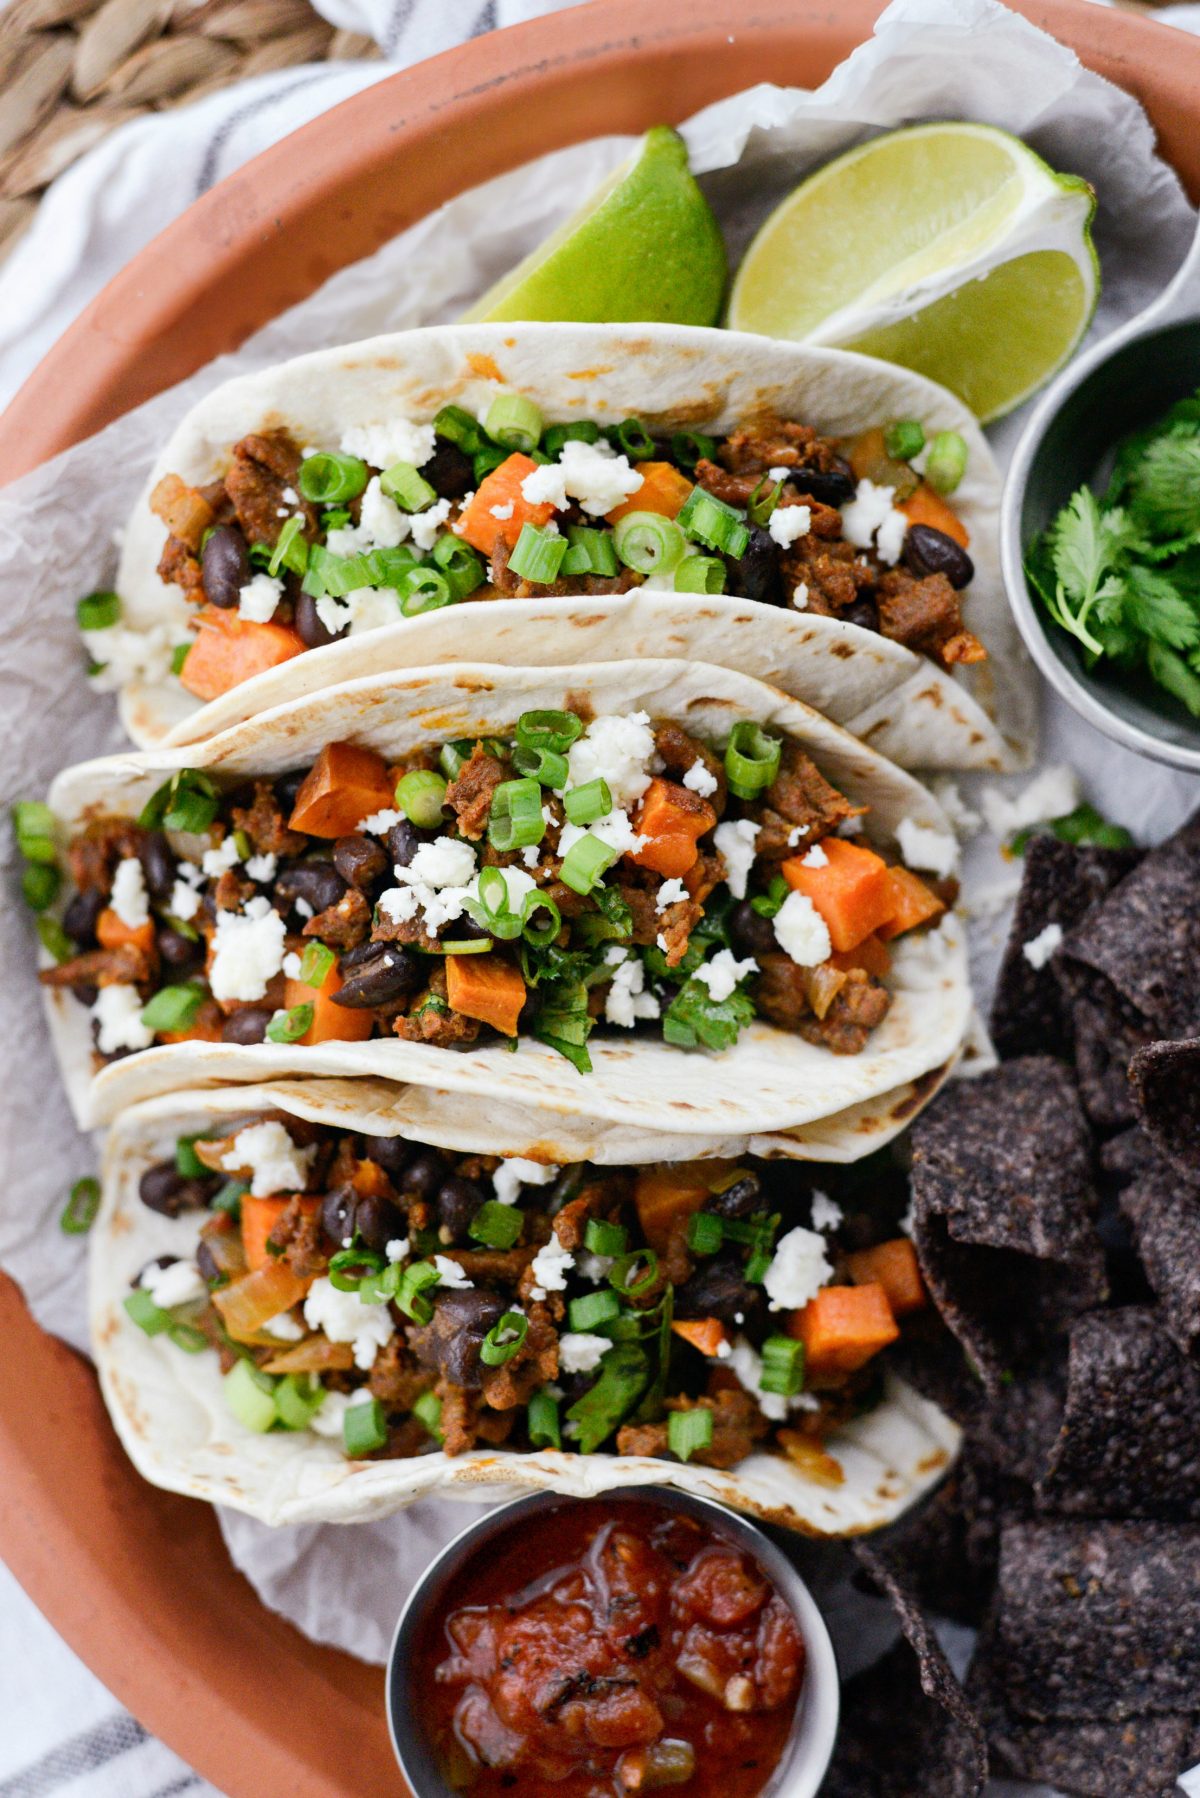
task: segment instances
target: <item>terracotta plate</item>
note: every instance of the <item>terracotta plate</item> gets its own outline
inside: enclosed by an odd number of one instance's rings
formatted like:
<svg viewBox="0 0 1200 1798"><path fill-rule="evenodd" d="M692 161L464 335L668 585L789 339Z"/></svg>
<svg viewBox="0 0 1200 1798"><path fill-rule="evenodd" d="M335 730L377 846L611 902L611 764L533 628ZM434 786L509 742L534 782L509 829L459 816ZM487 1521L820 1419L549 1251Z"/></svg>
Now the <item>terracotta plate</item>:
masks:
<svg viewBox="0 0 1200 1798"><path fill-rule="evenodd" d="M569 141L681 119L713 100L762 79L814 87L870 30L879 0L787 0L749 5L734 17L723 0L593 0L593 4L477 41L372 87L234 174L149 245L69 329L0 420L0 480L12 479L235 344L333 273L468 186ZM384 1726L383 1673L311 1643L262 1607L229 1562L208 1509L143 1485L116 1444L88 1365L34 1326L15 1287L0 1276L0 1551L41 1609L125 1704L230 1798L382 1798L404 1792ZM1079 0L1018 0L1019 9L1142 100L1193 198L1200 196L1200 136L1195 129L1195 96L1200 90L1200 40Z"/></svg>

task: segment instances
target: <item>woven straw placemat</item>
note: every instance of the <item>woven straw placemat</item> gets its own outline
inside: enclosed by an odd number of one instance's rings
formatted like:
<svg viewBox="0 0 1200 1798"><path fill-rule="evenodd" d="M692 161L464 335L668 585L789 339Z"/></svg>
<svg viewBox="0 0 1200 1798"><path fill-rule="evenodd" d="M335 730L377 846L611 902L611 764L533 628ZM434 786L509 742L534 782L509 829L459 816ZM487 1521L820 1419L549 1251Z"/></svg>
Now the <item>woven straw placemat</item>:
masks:
<svg viewBox="0 0 1200 1798"><path fill-rule="evenodd" d="M225 84L297 64L353 58L378 58L379 50L370 37L336 29L317 14L307 0L15 0L0 13L0 260L35 214L39 197L48 184L120 123L147 113L181 106Z"/></svg>

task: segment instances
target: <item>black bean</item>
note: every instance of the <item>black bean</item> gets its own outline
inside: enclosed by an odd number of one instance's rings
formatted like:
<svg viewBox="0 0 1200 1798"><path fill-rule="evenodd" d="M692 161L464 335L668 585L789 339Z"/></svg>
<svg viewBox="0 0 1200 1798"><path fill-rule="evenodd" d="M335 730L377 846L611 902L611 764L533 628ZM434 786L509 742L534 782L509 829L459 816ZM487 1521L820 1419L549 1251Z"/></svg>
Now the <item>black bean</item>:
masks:
<svg viewBox="0 0 1200 1798"><path fill-rule="evenodd" d="M186 1211L201 1208L207 1204L212 1185L212 1180L187 1178L180 1174L172 1159L155 1165L144 1172L139 1183L140 1201L153 1211L169 1217L179 1216Z"/></svg>
<svg viewBox="0 0 1200 1798"><path fill-rule="evenodd" d="M347 1184L338 1187L327 1193L322 1201L320 1216L322 1229L339 1250L353 1237L357 1196L351 1186Z"/></svg>
<svg viewBox="0 0 1200 1798"><path fill-rule="evenodd" d="M180 932L168 926L160 925L156 932L156 944L161 958L176 972L192 964L199 965L204 957L203 945L186 937Z"/></svg>
<svg viewBox="0 0 1200 1798"><path fill-rule="evenodd" d="M739 1257L723 1254L702 1262L686 1283L676 1290L675 1313L682 1318L716 1316L727 1322L734 1322L740 1312L745 1323L755 1319L762 1310L764 1296L762 1288L749 1285L744 1278L744 1265Z"/></svg>
<svg viewBox="0 0 1200 1798"><path fill-rule="evenodd" d="M445 1159L433 1148L423 1148L409 1163L398 1181L400 1192L414 1201L428 1201L447 1173Z"/></svg>
<svg viewBox="0 0 1200 1798"><path fill-rule="evenodd" d="M763 1209L761 1182L755 1174L746 1174L725 1189L711 1196L705 1203L703 1209L718 1216L732 1218L743 1218Z"/></svg>
<svg viewBox="0 0 1200 1798"><path fill-rule="evenodd" d="M779 603L782 596L780 581L780 547L765 529L753 525L746 552L739 559L725 558L729 573L728 590L732 593L765 603Z"/></svg>
<svg viewBox="0 0 1200 1798"><path fill-rule="evenodd" d="M98 987L85 981L77 981L72 984L71 989L73 995L80 1004L88 1008L95 1004L98 997Z"/></svg>
<svg viewBox="0 0 1200 1798"><path fill-rule="evenodd" d="M435 490L439 497L455 499L462 497L475 486L473 464L461 449L450 440L438 437L433 455L419 470L420 474Z"/></svg>
<svg viewBox="0 0 1200 1798"><path fill-rule="evenodd" d="M274 884L274 896L292 907L298 898L305 900L315 914L337 904L345 894L348 886L331 862L322 860L291 860L284 863L277 872Z"/></svg>
<svg viewBox="0 0 1200 1798"><path fill-rule="evenodd" d="M196 1258L197 1267L202 1277L207 1283L224 1282L226 1278L225 1270L219 1264L207 1242L202 1239L197 1249Z"/></svg>
<svg viewBox="0 0 1200 1798"><path fill-rule="evenodd" d="M308 768L289 771L276 777L273 783L273 791L278 802L285 815L290 815L295 806L298 793L309 772Z"/></svg>
<svg viewBox="0 0 1200 1798"><path fill-rule="evenodd" d="M436 1365L446 1380L461 1387L472 1388L479 1384L480 1352L484 1338L505 1312L505 1301L493 1292L472 1289L447 1292L435 1300L434 1318L425 1335L420 1358Z"/></svg>
<svg viewBox="0 0 1200 1798"><path fill-rule="evenodd" d="M730 917L730 933L737 955L757 957L778 952L779 946L772 921L755 912L749 900L743 900L734 909Z"/></svg>
<svg viewBox="0 0 1200 1798"><path fill-rule="evenodd" d="M903 560L906 567L920 578L939 573L945 575L953 588L962 590L974 577L973 561L966 551L947 534L925 524L911 524L904 539Z"/></svg>
<svg viewBox="0 0 1200 1798"><path fill-rule="evenodd" d="M879 618L877 606L874 600L870 598L860 597L839 615L843 620L867 630L879 632Z"/></svg>
<svg viewBox="0 0 1200 1798"><path fill-rule="evenodd" d="M406 818L389 828L387 835L387 848L393 864L400 866L410 865L420 844L429 834L419 830Z"/></svg>
<svg viewBox="0 0 1200 1798"><path fill-rule="evenodd" d="M390 1201L378 1195L368 1195L357 1199L354 1216L355 1230L366 1246L377 1253L383 1253L389 1241L403 1235L404 1224L402 1215Z"/></svg>
<svg viewBox="0 0 1200 1798"><path fill-rule="evenodd" d="M793 470L788 477L799 492L827 505L840 508L853 498L857 484L851 465L841 458L836 458L834 467L826 471L801 467Z"/></svg>
<svg viewBox="0 0 1200 1798"><path fill-rule="evenodd" d="M294 626L306 646L310 649L327 645L335 640L335 634L329 630L319 615L315 598L301 590L294 602Z"/></svg>
<svg viewBox="0 0 1200 1798"><path fill-rule="evenodd" d="M413 1157L416 1148L405 1137L398 1136L368 1136L363 1139L363 1153L366 1158L373 1161L395 1179L401 1175Z"/></svg>
<svg viewBox="0 0 1200 1798"><path fill-rule="evenodd" d="M241 530L231 525L221 525L211 532L201 554L204 595L210 603L222 609L231 609L239 604L241 587L251 580L251 567L247 546Z"/></svg>
<svg viewBox="0 0 1200 1798"><path fill-rule="evenodd" d="M387 854L381 845L371 837L362 833L354 833L336 839L333 851L333 865L342 878L352 886L364 890L388 871L389 864Z"/></svg>
<svg viewBox="0 0 1200 1798"><path fill-rule="evenodd" d="M484 1202L485 1195L482 1189L473 1182L458 1175L451 1175L438 1189L435 1202L436 1219L443 1242L461 1244L467 1240L468 1226Z"/></svg>
<svg viewBox="0 0 1200 1798"><path fill-rule="evenodd" d="M367 942L341 959L340 970L345 978L341 988L333 997L333 1003L352 1009L373 1008L389 1004L418 990L424 983L426 965L418 954L398 944Z"/></svg>
<svg viewBox="0 0 1200 1798"><path fill-rule="evenodd" d="M67 906L63 919L63 927L68 937L80 948L95 944L95 928L101 912L105 909L106 901L104 894L97 890L92 889L76 894Z"/></svg>
<svg viewBox="0 0 1200 1798"><path fill-rule="evenodd" d="M261 1043L265 1038L265 1032L274 1014L270 1007L242 1006L227 1017L222 1025L222 1042L246 1045Z"/></svg>
<svg viewBox="0 0 1200 1798"><path fill-rule="evenodd" d="M154 831L147 834L141 842L138 853L148 891L153 899L161 904L169 901L175 884L177 863L163 832Z"/></svg>

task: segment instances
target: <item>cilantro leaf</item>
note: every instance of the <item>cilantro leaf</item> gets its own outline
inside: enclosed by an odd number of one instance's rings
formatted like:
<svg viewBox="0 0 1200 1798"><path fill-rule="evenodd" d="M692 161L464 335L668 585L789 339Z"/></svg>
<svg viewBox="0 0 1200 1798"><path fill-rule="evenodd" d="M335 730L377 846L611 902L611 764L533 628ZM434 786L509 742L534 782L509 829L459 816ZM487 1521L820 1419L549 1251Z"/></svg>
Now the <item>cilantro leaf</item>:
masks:
<svg viewBox="0 0 1200 1798"><path fill-rule="evenodd" d="M1128 522L1123 511L1102 512L1094 494L1086 487L1078 489L1057 517L1048 534L1049 556L1055 579L1054 599L1047 602L1049 609L1062 628L1078 638L1093 654L1102 654L1102 646L1088 629L1088 619L1108 575L1114 568L1128 533Z"/></svg>
<svg viewBox="0 0 1200 1798"><path fill-rule="evenodd" d="M733 1046L742 1028L750 1024L755 1016L755 1008L748 994L738 988L724 1000L714 1001L705 984L697 979L689 979L679 990L662 1017L664 1040L676 1046L691 1047L701 1046L721 1052Z"/></svg>
<svg viewBox="0 0 1200 1798"><path fill-rule="evenodd" d="M1164 436L1149 444L1130 482L1130 506L1137 521L1158 536L1172 538L1187 537L1200 530L1200 431L1188 436L1174 435Z"/></svg>
<svg viewBox="0 0 1200 1798"><path fill-rule="evenodd" d="M1187 661L1174 650L1161 643L1151 642L1147 648L1147 666L1154 679L1169 692L1183 703L1192 715L1200 718L1200 678Z"/></svg>
<svg viewBox="0 0 1200 1798"><path fill-rule="evenodd" d="M1169 578L1162 571L1132 563L1121 583L1121 604L1124 622L1150 639L1177 649L1189 649L1200 643L1200 619Z"/></svg>

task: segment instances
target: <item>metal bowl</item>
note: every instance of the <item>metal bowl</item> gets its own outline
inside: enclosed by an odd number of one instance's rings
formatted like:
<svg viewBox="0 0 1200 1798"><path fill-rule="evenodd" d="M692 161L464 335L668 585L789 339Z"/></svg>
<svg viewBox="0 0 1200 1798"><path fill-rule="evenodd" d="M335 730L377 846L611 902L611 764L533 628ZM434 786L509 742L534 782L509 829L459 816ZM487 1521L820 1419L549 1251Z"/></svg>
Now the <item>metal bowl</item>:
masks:
<svg viewBox="0 0 1200 1798"><path fill-rule="evenodd" d="M802 1578L781 1550L755 1524L709 1500L658 1487L637 1487L605 1494L607 1500L644 1504L694 1517L753 1558L788 1604L798 1624L806 1651L805 1675L791 1731L781 1759L761 1798L816 1798L833 1751L839 1716L839 1683L836 1662L826 1626ZM501 1506L462 1531L429 1566L412 1591L398 1621L388 1661L386 1689L389 1730L398 1761L415 1798L456 1798L438 1768L422 1726L420 1702L410 1686L410 1664L425 1624L462 1568L510 1530L533 1525L542 1514L580 1502L541 1492Z"/></svg>
<svg viewBox="0 0 1200 1798"><path fill-rule="evenodd" d="M1081 485L1095 485L1116 442L1129 433L1154 423L1175 402L1200 388L1200 235L1169 288L1151 307L1081 356L1046 391L1019 441L1006 481L1001 520L1002 567L1009 600L1026 646L1041 673L1077 712L1109 737L1140 754L1175 767L1200 773L1200 722L1155 683L1108 671L1103 663L1089 671L1080 643L1053 623L1027 583L1023 564L1029 547Z"/></svg>

